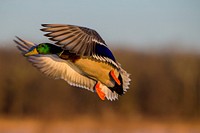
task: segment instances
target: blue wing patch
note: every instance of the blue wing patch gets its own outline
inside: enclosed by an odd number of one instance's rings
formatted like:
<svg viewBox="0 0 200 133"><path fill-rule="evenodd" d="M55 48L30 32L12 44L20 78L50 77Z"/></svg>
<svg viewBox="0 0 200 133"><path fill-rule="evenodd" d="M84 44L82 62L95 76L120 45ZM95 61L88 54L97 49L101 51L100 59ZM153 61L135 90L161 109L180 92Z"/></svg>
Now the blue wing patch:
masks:
<svg viewBox="0 0 200 133"><path fill-rule="evenodd" d="M106 46L99 44L97 44L95 48L95 54L99 56L106 57L111 59L115 62L116 62L115 58L112 53Z"/></svg>

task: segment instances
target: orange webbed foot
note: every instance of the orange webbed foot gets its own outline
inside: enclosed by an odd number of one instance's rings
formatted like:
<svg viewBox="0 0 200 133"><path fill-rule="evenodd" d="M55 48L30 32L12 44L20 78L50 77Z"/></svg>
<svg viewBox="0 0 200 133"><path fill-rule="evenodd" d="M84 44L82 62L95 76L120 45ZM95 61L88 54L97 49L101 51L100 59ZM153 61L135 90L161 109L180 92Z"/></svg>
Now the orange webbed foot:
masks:
<svg viewBox="0 0 200 133"><path fill-rule="evenodd" d="M95 87L97 93L101 100L105 100L105 93L103 92L102 91L100 87L100 82L98 82Z"/></svg>
<svg viewBox="0 0 200 133"><path fill-rule="evenodd" d="M111 76L115 81L118 85L121 85L121 83L119 79L115 76L114 71L115 70L111 70L110 73Z"/></svg>

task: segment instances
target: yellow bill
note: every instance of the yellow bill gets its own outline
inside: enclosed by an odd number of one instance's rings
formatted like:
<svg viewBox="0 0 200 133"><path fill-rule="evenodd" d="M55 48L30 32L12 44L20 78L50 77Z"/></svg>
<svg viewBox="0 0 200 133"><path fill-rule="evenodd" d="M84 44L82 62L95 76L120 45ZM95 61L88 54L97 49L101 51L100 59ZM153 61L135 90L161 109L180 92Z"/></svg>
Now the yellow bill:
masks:
<svg viewBox="0 0 200 133"><path fill-rule="evenodd" d="M35 47L34 49L26 53L25 56L28 56L35 55L39 54L36 49Z"/></svg>

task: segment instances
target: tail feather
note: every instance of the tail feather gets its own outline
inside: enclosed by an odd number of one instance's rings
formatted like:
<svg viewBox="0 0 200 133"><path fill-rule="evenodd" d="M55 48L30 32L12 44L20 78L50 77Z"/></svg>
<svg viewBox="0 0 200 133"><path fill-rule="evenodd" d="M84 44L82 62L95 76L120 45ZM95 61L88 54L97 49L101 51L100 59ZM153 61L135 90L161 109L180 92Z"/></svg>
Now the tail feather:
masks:
<svg viewBox="0 0 200 133"><path fill-rule="evenodd" d="M115 87L109 87L109 89L113 92L115 92L120 95L126 94L124 93L128 91L126 90L130 88L129 87L131 79L129 78L130 74L128 74L125 70L121 68L121 65L119 68L119 73L120 73L118 77L119 81L120 79L121 84L119 86L116 82L114 86Z"/></svg>
<svg viewBox="0 0 200 133"><path fill-rule="evenodd" d="M107 99L112 101L113 100L117 100L119 95L122 95L126 93L129 88L130 83L131 79L130 80L130 75L131 74L127 73L124 69L123 70L119 64L120 68L119 66L119 73L120 73L118 78L121 82L121 85L119 85L116 83L114 87L109 87L109 88L103 84L100 84L100 87L105 94Z"/></svg>
<svg viewBox="0 0 200 133"><path fill-rule="evenodd" d="M123 88L123 83L121 75L120 76L120 73L118 78L121 83L120 85L116 83L115 83L114 87L109 87L109 88L112 92L116 92L117 94L122 95L124 91Z"/></svg>
<svg viewBox="0 0 200 133"><path fill-rule="evenodd" d="M125 70L120 67L120 70L119 71L122 78L123 86L123 91L126 92L127 92L127 89L129 89L130 81L131 81L130 76L130 74L125 71Z"/></svg>

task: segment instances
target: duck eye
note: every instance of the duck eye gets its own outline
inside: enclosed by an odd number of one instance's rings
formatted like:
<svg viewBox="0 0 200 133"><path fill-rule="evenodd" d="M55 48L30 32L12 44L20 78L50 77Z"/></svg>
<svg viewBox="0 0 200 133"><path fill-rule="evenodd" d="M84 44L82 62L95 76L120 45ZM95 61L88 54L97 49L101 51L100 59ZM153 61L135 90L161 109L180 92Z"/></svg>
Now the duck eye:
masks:
<svg viewBox="0 0 200 133"><path fill-rule="evenodd" d="M41 48L45 47L45 44L41 44L37 47Z"/></svg>

